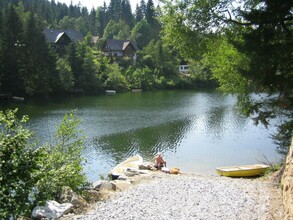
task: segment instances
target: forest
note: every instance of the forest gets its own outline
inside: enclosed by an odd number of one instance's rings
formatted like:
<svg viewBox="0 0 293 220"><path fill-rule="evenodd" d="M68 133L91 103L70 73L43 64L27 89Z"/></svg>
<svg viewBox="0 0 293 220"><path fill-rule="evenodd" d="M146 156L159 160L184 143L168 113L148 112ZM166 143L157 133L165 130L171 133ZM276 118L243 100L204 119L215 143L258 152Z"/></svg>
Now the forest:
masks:
<svg viewBox="0 0 293 220"><path fill-rule="evenodd" d="M53 96L57 94L70 94L75 91L81 91L86 94L93 94L102 93L106 89L113 89L119 91L127 91L133 88L140 88L145 90L158 89L187 88L198 86L215 85L195 75L187 77L179 74L178 70L181 57L176 51L172 51L169 46L165 45L160 37L161 26L159 21L160 7L155 7L152 0L146 3L142 0L133 14L128 0L111 0L108 7L105 3L103 7L93 8L89 12L87 8L76 5L69 5L43 0L7 0L1 2L0 61L1 74L0 93L21 96ZM84 41L73 43L67 47L65 53L59 54L47 43L43 33L44 28L53 29L79 30L84 36ZM135 64L129 58L110 59L102 55L101 48L106 39L129 40L135 42L138 48L138 58ZM99 40L94 46L91 42L92 36L98 36Z"/></svg>

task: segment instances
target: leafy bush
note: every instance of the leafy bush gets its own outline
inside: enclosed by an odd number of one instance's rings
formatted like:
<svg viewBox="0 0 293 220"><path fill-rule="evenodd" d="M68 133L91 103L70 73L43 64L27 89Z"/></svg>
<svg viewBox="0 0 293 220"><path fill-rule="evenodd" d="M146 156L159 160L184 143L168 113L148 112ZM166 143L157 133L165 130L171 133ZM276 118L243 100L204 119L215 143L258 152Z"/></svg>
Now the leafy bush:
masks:
<svg viewBox="0 0 293 220"><path fill-rule="evenodd" d="M127 91L129 88L129 84L127 81L126 77L121 73L121 68L118 66L119 65L115 63L110 66L108 66L107 73L107 79L105 82L105 84L106 88L110 89L114 89L118 91Z"/></svg>
<svg viewBox="0 0 293 220"><path fill-rule="evenodd" d="M23 116L21 120L16 119L16 115L17 109L5 111L7 112L0 111L0 125L1 129L0 134L0 208L0 219L7 219L11 216L16 216L16 214L22 215L28 212L31 204L30 195L35 184L35 179L33 178L33 174L38 166L37 161L40 160L40 151L32 146L29 141L31 139L32 133L27 129L23 128L23 124L27 122L28 118L27 116Z"/></svg>
<svg viewBox="0 0 293 220"><path fill-rule="evenodd" d="M40 169L35 172L35 174L38 180L36 183L36 189L37 189L35 197L38 202L44 202L49 199L57 199L61 192L63 186L68 186L76 191L80 189L78 188L86 183L86 178L83 172L82 163L85 161L82 157L83 141L83 137L79 137L78 134L77 127L80 122L78 118L73 114L65 115L61 124L56 133L57 143L53 145L49 144L43 147L43 156L41 161L39 161Z"/></svg>
<svg viewBox="0 0 293 220"><path fill-rule="evenodd" d="M15 217L21 215L30 215L31 209L37 204L41 204L50 199L57 199L63 187L68 186L77 191L87 181L82 171L82 164L84 160L81 156L83 145L83 137L78 136L77 127L80 121L74 114L66 114L60 126L57 130L56 137L57 140L55 144L50 144L40 147L36 147L32 138L32 133L23 126L28 120L28 116L23 116L20 120L16 117L17 109L4 112L0 111L0 186L0 219L7 219L10 217Z"/></svg>
<svg viewBox="0 0 293 220"><path fill-rule="evenodd" d="M71 67L70 66L68 62L64 59L61 58L57 60L57 64L56 68L59 74L60 82L62 89L66 90L64 91L69 91L73 89L74 85L74 78Z"/></svg>

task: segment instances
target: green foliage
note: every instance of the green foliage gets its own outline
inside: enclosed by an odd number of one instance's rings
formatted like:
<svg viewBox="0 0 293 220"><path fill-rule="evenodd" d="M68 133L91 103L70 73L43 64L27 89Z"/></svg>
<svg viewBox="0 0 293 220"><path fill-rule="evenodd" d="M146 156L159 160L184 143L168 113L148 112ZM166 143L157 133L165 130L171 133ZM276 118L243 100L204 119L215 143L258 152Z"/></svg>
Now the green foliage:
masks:
<svg viewBox="0 0 293 220"><path fill-rule="evenodd" d="M199 58L199 55L203 53L206 39L205 36L200 33L195 31L186 24L185 22L187 18L184 10L180 11L175 5L174 7L167 5L169 6L164 8L163 15L160 19L163 27L162 34L162 38L166 44L176 51L178 51L181 56L186 60Z"/></svg>
<svg viewBox="0 0 293 220"><path fill-rule="evenodd" d="M136 42L139 49L141 49L143 48L151 41L152 37L150 34L151 30L151 26L148 24L146 20L141 20L141 21L137 23L134 27L131 32L131 39L135 41Z"/></svg>
<svg viewBox="0 0 293 220"><path fill-rule="evenodd" d="M105 28L107 24L107 9L106 4L105 2L103 7L98 7L96 12L97 22L99 23L99 27L98 30L99 36L103 36L103 33Z"/></svg>
<svg viewBox="0 0 293 220"><path fill-rule="evenodd" d="M0 89L3 92L9 92L18 95L22 95L26 94L33 95L38 93L47 94L52 89L54 84L53 82L56 77L55 72L55 65L56 67L55 58L50 51L46 43L45 38L42 33L42 29L40 25L40 21L30 12L25 12L22 4L19 4L17 8L12 6L5 10L4 20L0 42L0 66L2 67L1 71L4 77L3 78L2 85Z"/></svg>
<svg viewBox="0 0 293 220"><path fill-rule="evenodd" d="M247 80L243 77L242 72L248 69L249 61L247 57L239 52L236 48L232 45L228 43L227 39L223 38L216 39L209 44L207 52L203 55L203 59L201 62L205 67L211 71L212 77L218 81L220 86L219 89L226 93L239 93L241 94L246 93L248 84Z"/></svg>
<svg viewBox="0 0 293 220"><path fill-rule="evenodd" d="M47 44L41 28L39 23L34 16L29 12L24 27L24 34L23 32L24 39L23 46L20 48L23 49L24 57L21 61L20 73L22 77L24 84L24 88L27 94L32 95L37 94L48 94L52 88L53 80L57 77L54 73L56 72L56 64L55 57L50 51Z"/></svg>
<svg viewBox="0 0 293 220"><path fill-rule="evenodd" d="M0 90L7 92L12 92L17 93L23 90L23 84L22 80L20 76L20 66L19 64L24 57L24 53L22 46L24 45L23 32L23 26L21 20L14 7L11 6L5 10L4 15L3 23L3 27L1 31L1 39L0 52L2 72L3 75L2 80L2 86Z"/></svg>
<svg viewBox="0 0 293 220"><path fill-rule="evenodd" d="M142 68L138 68L132 69L131 68L126 72L128 81L129 81L133 88L141 88L145 90L149 90L153 88L154 83L154 79L152 70L150 68L146 67Z"/></svg>
<svg viewBox="0 0 293 220"><path fill-rule="evenodd" d="M1 80L0 93L10 93L23 96L52 95L75 90L81 90L88 94L95 94L103 91L105 87L117 86L117 90L125 91L130 87L142 86L149 89L156 88L176 88L177 77L176 79L178 61L176 54L170 53L169 48L165 47L159 39L160 26L157 20L158 15L152 0L142 1L137 5L141 14L136 23L132 14L129 0L111 0L108 8L105 2L104 7L99 7L88 12L86 8L82 8L78 5L67 5L45 0L41 3L37 0L11 2L11 7L7 7L8 2L3 3L3 20L1 15L0 54L0 76ZM100 55L101 46L106 39L134 40L139 48L143 48L153 41L144 54L139 65L134 64L131 59L114 57L106 58ZM84 34L88 34L82 42L73 42L64 50L57 52L47 44L42 31L44 27L49 28L78 30ZM97 45L92 45L92 35L96 35L103 36ZM112 63L117 63L121 69L114 68L114 74L110 71ZM128 72L132 69L134 74ZM136 78L132 79L133 74Z"/></svg>
<svg viewBox="0 0 293 220"><path fill-rule="evenodd" d="M107 24L107 25L104 30L103 38L106 39L114 39L114 36L117 36L120 30L119 24L112 20Z"/></svg>
<svg viewBox="0 0 293 220"><path fill-rule="evenodd" d="M289 148L291 144L291 140L293 136L292 127L293 129L293 122L292 120L288 120L279 126L278 129L277 133L273 135L273 138L276 144L278 144L278 152L283 155L286 155L289 150ZM289 117L287 118L290 118L290 114ZM291 117L292 119L292 116Z"/></svg>
<svg viewBox="0 0 293 220"><path fill-rule="evenodd" d="M122 20L120 20L118 24L119 25L119 29L120 29L117 35L114 36L113 39L121 40L130 39L130 27Z"/></svg>
<svg viewBox="0 0 293 220"><path fill-rule="evenodd" d="M104 30L103 39L113 39L122 40L129 39L130 35L130 28L126 23L125 21L121 20L120 20L117 22L110 20L105 29Z"/></svg>
<svg viewBox="0 0 293 220"><path fill-rule="evenodd" d="M30 211L31 206L30 195L35 184L34 172L38 167L38 161L40 158L40 151L34 148L30 141L32 134L30 131L22 126L27 122L28 118L27 116L23 116L21 120L18 120L16 116L17 109L15 110L7 110L6 112L0 111L0 126L1 130L0 135L0 209L0 219L7 219L11 216L24 215Z"/></svg>
<svg viewBox="0 0 293 220"><path fill-rule="evenodd" d="M81 74L82 70L81 68L83 60L81 55L77 54L81 51L77 50L77 48L78 45L74 44L70 44L67 49L66 56L65 58L68 63L69 67L70 67L74 77L75 83L74 83L77 88L81 86L78 84L78 80Z"/></svg>
<svg viewBox="0 0 293 220"><path fill-rule="evenodd" d="M83 147L83 137L79 137L80 133L77 129L80 120L73 114L66 114L61 124L56 133L56 143L38 147L34 143L31 132L23 126L28 120L28 116L23 116L20 120L16 117L17 109L4 112L0 111L0 182L1 186L0 191L0 219L7 219L11 217L15 218L20 215L29 216L33 207L37 204L41 204L50 199L57 200L63 186L68 186L75 190L79 190L85 183L86 179L82 167L84 160L81 155Z"/></svg>
<svg viewBox="0 0 293 220"><path fill-rule="evenodd" d="M63 29L70 29L75 26L75 18L71 18L68 16L64 16L59 22L59 27Z"/></svg>
<svg viewBox="0 0 293 220"><path fill-rule="evenodd" d="M86 182L86 179L82 167L84 160L82 157L83 141L84 138L79 136L81 132L76 129L80 121L73 113L65 115L61 124L56 133L57 143L47 145L43 147L44 152L39 168L35 173L35 175L38 180L36 183L36 191L35 200L41 203L49 199L57 199L63 187L64 186L68 186L77 192Z"/></svg>
<svg viewBox="0 0 293 220"><path fill-rule="evenodd" d="M121 71L120 67L116 64L115 63L107 67L106 72L107 70L107 78L105 82L105 87L109 89L114 89L118 91L126 91L129 89L129 85L127 81L125 76L121 73Z"/></svg>
<svg viewBox="0 0 293 220"><path fill-rule="evenodd" d="M140 22L144 17L142 10L142 9L137 3L135 13L135 18L136 22Z"/></svg>
<svg viewBox="0 0 293 220"><path fill-rule="evenodd" d="M170 78L170 76L174 76L178 74L178 60L175 54L171 53L169 48L167 46L163 45L161 41L155 41L153 40L142 50L141 55L140 65L144 65L154 70L154 76L157 76L157 81L162 75L166 78Z"/></svg>
<svg viewBox="0 0 293 220"><path fill-rule="evenodd" d="M82 42L77 45L71 45L68 51L67 59L70 66L74 75L74 80L75 88L82 89L88 93L95 93L102 88L102 84L99 73L100 71L101 62L103 62L103 58L99 63L97 59L98 54L97 49L91 46L91 35L87 35Z"/></svg>
<svg viewBox="0 0 293 220"><path fill-rule="evenodd" d="M65 91L69 91L73 89L74 85L74 77L70 66L68 62L64 59L60 58L57 62L57 66L56 68L59 74L61 86Z"/></svg>

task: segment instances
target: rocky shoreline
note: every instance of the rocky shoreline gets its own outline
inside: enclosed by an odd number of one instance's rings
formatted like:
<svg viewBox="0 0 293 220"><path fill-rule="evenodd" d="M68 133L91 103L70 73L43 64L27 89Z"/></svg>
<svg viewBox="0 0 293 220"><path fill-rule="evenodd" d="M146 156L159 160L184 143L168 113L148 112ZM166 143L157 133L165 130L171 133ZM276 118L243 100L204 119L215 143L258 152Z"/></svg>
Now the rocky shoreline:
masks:
<svg viewBox="0 0 293 220"><path fill-rule="evenodd" d="M104 188L104 198L93 205L87 213L80 215L68 215L61 218L64 220L68 219L83 220L87 219L92 220L98 219L100 220L107 219L149 219L153 218L162 219L236 219L259 219L263 220L276 219L283 219L284 213L282 203L282 197L281 190L277 183L271 179L266 178L249 179L231 178L216 176L205 176L190 174L171 175L158 171L146 176L137 176L132 179L114 183L116 189Z"/></svg>

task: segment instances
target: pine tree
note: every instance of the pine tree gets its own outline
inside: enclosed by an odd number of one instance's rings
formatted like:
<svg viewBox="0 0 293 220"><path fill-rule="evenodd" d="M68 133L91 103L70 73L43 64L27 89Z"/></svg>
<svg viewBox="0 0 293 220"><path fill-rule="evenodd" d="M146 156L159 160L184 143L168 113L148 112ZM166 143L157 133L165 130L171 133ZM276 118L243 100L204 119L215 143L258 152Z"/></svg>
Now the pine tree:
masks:
<svg viewBox="0 0 293 220"><path fill-rule="evenodd" d="M105 1L103 7L99 7L97 10L97 15L99 24L98 33L101 37L102 36L105 28L107 24L107 7Z"/></svg>
<svg viewBox="0 0 293 220"><path fill-rule="evenodd" d="M78 56L76 47L77 46L73 43L69 45L67 49L67 60L70 66L74 77L75 83L75 87L77 88L81 87L80 86L78 82L80 77L80 75L82 71L81 67L82 65L82 61L80 57Z"/></svg>
<svg viewBox="0 0 293 220"><path fill-rule="evenodd" d="M24 46L23 37L23 27L20 19L14 7L11 6L5 10L4 14L4 18L2 31L2 41L1 56L3 72L2 71L3 76L2 81L2 91L6 92L10 92L14 94L22 92L22 83L19 72L19 64L20 60L23 56L22 51L23 51L22 47Z"/></svg>
<svg viewBox="0 0 293 220"><path fill-rule="evenodd" d="M89 17L89 31L94 35L96 35L98 30L97 29L96 13L96 10L93 8L92 7Z"/></svg>
<svg viewBox="0 0 293 220"><path fill-rule="evenodd" d="M121 0L111 0L109 6L108 11L108 15L109 19L111 19L117 22L121 19L122 15L122 7Z"/></svg>
<svg viewBox="0 0 293 220"><path fill-rule="evenodd" d="M52 56L49 51L46 41L38 22L32 14L30 13L25 26L24 33L24 49L25 57L23 57L21 68L20 72L24 83L24 87L27 94L32 95L40 93L43 94L47 94L52 88L53 83L51 79L55 78L54 73L56 73L55 67L56 65L56 58Z"/></svg>
<svg viewBox="0 0 293 220"><path fill-rule="evenodd" d="M133 27L134 19L132 12L130 2L129 4L129 0L122 0L121 4L122 6L122 20L124 20L126 24L130 27Z"/></svg>
<svg viewBox="0 0 293 220"><path fill-rule="evenodd" d="M143 14L140 6L137 4L136 6L135 15L135 19L136 23L141 21L143 18Z"/></svg>
<svg viewBox="0 0 293 220"><path fill-rule="evenodd" d="M154 16L155 16L154 8L154 4L152 0L148 0L146 7L146 14L145 14L147 22L152 26L155 24Z"/></svg>
<svg viewBox="0 0 293 220"><path fill-rule="evenodd" d="M140 5L140 6L143 16L144 19L146 16L146 12L147 8L146 10L146 5L144 0L141 0Z"/></svg>

